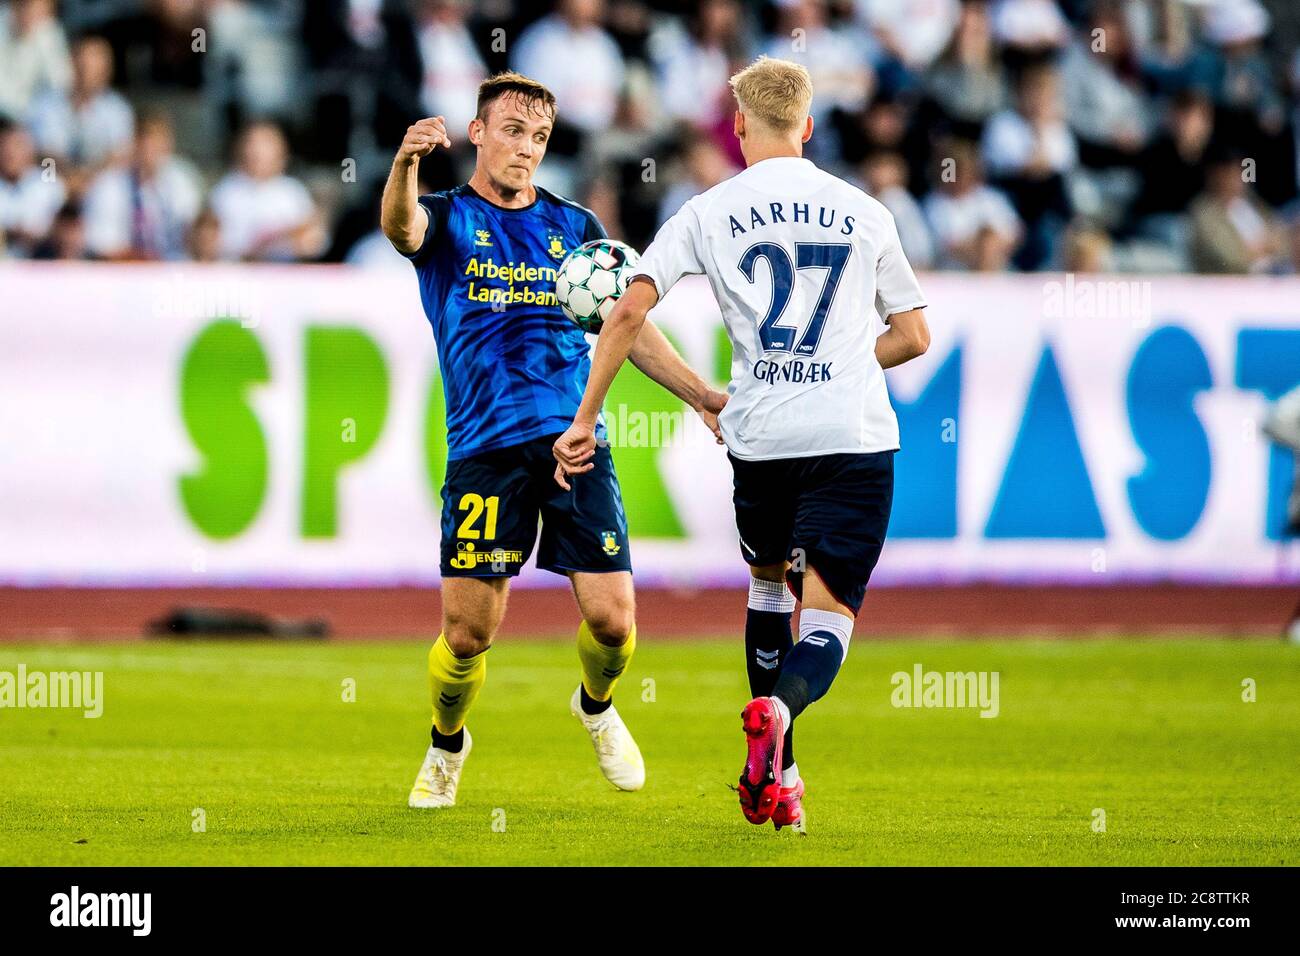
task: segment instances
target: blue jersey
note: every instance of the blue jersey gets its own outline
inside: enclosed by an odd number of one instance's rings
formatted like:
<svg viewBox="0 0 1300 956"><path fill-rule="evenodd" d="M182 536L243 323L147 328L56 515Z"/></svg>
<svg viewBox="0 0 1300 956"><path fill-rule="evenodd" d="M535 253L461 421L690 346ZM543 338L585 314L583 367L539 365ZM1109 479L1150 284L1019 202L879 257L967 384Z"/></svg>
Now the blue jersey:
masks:
<svg viewBox="0 0 1300 956"><path fill-rule="evenodd" d="M430 222L420 249L408 256L416 267L424 309L433 329L444 387L449 461L563 432L574 419L584 392L590 368L588 343L582 331L562 313L554 291L558 267L569 251L587 241L607 236L593 212L539 188L533 204L519 209L502 208L465 186L420 197Z"/></svg>

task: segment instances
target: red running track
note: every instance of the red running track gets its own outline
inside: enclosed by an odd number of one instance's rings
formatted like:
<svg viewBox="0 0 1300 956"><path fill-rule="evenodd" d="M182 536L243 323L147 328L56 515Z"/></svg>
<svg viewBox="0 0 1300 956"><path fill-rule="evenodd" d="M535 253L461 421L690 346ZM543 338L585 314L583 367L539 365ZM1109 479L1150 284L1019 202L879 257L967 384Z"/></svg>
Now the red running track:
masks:
<svg viewBox="0 0 1300 956"><path fill-rule="evenodd" d="M992 586L882 588L871 590L856 627L858 635L950 637L983 636L1057 636L1146 634L1272 637L1280 634L1296 608L1296 589L1279 587L1196 587L1172 585L1091 587L1016 587ZM441 605L437 590L414 588L298 589L215 589L0 588L0 640L58 640L121 639L142 636L148 622L182 606L236 608L292 618L326 618L337 637L360 638L437 635ZM737 591L640 591L637 621L642 635L677 636L738 635L743 630L745 593ZM502 633L517 636L569 635L579 619L569 592L558 589L520 589L513 592Z"/></svg>

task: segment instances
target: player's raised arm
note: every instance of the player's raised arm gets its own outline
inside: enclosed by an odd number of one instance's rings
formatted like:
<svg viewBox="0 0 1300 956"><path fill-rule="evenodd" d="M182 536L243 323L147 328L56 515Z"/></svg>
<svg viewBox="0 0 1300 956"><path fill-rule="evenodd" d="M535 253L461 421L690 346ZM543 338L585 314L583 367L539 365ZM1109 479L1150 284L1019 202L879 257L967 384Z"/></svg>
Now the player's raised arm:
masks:
<svg viewBox="0 0 1300 956"><path fill-rule="evenodd" d="M398 150L383 192L381 211L381 229L398 251L409 256L421 248L428 226L428 215L419 204L418 172L419 160L430 153L439 145L450 148L451 142L447 134L443 117L434 117L421 120L409 127Z"/></svg>

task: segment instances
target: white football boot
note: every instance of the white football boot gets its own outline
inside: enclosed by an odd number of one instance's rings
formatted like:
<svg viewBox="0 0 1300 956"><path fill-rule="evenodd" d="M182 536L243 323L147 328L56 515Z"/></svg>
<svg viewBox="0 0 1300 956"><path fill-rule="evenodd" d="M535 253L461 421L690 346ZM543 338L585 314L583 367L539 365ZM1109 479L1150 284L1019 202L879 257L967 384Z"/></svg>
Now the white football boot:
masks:
<svg viewBox="0 0 1300 956"><path fill-rule="evenodd" d="M431 745L408 798L408 807L434 809L454 806L461 773L466 759L471 749L472 741L469 732L465 729L462 749L456 754Z"/></svg>
<svg viewBox="0 0 1300 956"><path fill-rule="evenodd" d="M607 780L620 791L635 791L641 789L645 781L645 768L642 756L636 743L613 704L601 714L589 715L581 709L581 686L573 692L570 704L571 713L580 720L590 735L601 771Z"/></svg>

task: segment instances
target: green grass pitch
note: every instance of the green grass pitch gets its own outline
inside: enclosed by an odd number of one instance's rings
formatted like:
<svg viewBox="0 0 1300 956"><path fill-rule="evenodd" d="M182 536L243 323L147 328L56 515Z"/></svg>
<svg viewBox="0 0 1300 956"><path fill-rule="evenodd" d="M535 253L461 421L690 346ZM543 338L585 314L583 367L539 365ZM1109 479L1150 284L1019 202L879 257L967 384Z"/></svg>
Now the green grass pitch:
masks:
<svg viewBox="0 0 1300 956"><path fill-rule="evenodd" d="M453 811L410 811L404 801L428 742L424 642L304 644L226 643L136 643L120 645L0 645L0 669L103 671L105 713L97 720L67 710L0 709L0 864L86 865L293 864L979 864L1296 865L1300 851L1300 649L1270 642L1131 641L881 642L859 636L831 695L812 708L798 726L796 753L808 787L809 837L746 824L731 789L743 759L738 714L747 696L740 638L660 641L646 635L616 698L648 761L648 787L637 795L614 792L599 776L587 737L566 709L578 672L571 641L501 641L491 654L487 684L469 721L476 743ZM1000 672L1000 715L986 720L972 710L900 709L891 706L891 675L920 663L928 670ZM1242 701L1246 678L1256 681L1256 702ZM1097 809L1105 812L1105 832L1094 831ZM355 702L343 701L348 680L355 681Z"/></svg>

